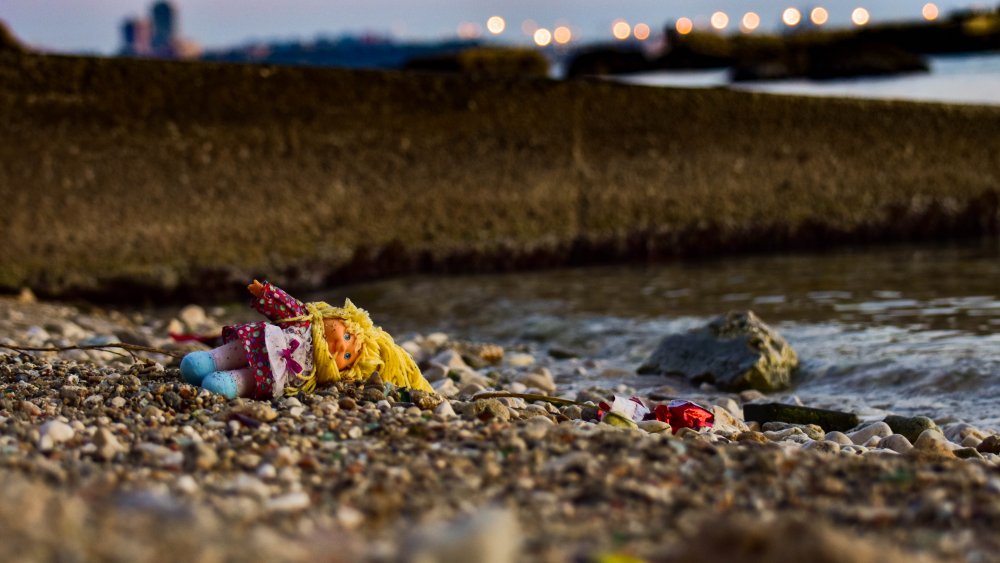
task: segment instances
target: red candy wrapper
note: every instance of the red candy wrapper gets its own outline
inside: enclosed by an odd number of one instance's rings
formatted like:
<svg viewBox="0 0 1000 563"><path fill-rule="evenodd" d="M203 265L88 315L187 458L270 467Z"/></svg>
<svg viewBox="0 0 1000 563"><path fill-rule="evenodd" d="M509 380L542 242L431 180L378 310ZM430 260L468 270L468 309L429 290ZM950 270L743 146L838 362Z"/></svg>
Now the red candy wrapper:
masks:
<svg viewBox="0 0 1000 563"><path fill-rule="evenodd" d="M672 431L675 435L681 428L690 428L696 430L706 427L712 427L714 423L714 416L712 412L690 401L674 400L664 405L659 405L646 417L668 423L672 426Z"/></svg>

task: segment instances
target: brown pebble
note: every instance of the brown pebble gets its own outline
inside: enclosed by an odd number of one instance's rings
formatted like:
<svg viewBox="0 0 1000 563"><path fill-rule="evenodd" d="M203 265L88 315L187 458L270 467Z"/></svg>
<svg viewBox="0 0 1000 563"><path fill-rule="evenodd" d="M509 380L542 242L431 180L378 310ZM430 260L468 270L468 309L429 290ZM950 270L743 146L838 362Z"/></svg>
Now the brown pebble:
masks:
<svg viewBox="0 0 1000 563"><path fill-rule="evenodd" d="M20 409L26 414L30 416L38 416L42 414L41 408L29 401L24 400L20 404Z"/></svg>
<svg viewBox="0 0 1000 563"><path fill-rule="evenodd" d="M751 430L742 432L735 437L736 441L743 442L747 442L768 443L769 440L767 438L763 433Z"/></svg>
<svg viewBox="0 0 1000 563"><path fill-rule="evenodd" d="M984 439L976 448L977 452L983 453L1000 454L1000 436L992 435Z"/></svg>
<svg viewBox="0 0 1000 563"><path fill-rule="evenodd" d="M338 402L339 407L343 410L354 410L357 408L357 404L355 400L349 397L342 397Z"/></svg>

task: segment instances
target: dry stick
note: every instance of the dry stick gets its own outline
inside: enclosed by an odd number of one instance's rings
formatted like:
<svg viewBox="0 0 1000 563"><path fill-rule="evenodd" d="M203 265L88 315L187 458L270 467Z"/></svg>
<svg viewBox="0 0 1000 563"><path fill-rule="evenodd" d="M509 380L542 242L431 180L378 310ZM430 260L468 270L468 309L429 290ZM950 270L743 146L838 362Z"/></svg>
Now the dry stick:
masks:
<svg viewBox="0 0 1000 563"><path fill-rule="evenodd" d="M589 406L581 402L539 394L507 392L485 392L474 395L472 399L507 398L519 398L531 401L543 401L558 405L566 405Z"/></svg>
<svg viewBox="0 0 1000 563"><path fill-rule="evenodd" d="M122 343L116 344L92 345L84 345L57 347L29 347L0 344L0 348L8 349L20 352L58 352L76 350L98 350L121 355L109 349L115 348L126 350L134 361L138 359L133 352L143 352L160 354L169 356L175 358L182 358L184 354L138 344Z"/></svg>

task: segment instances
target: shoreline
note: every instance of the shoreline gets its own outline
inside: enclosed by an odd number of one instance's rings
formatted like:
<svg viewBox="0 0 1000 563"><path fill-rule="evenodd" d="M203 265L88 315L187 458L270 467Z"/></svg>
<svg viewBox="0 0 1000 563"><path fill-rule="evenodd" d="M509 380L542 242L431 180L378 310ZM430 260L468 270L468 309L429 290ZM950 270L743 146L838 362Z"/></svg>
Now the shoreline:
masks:
<svg viewBox="0 0 1000 563"><path fill-rule="evenodd" d="M994 453L963 461L942 441L918 440L918 447L901 454L874 439L842 446L833 432L817 440L814 427L747 428L732 412L756 397L719 393L711 403L718 422L712 431L646 432L591 422L579 407L555 407L513 399L473 400L485 383L505 390L538 389L555 396L567 374L548 360L508 351L500 363L474 369L464 363L473 351L443 335L418 335L408 344L420 357L449 362L462 376L445 380L451 399L405 403L375 387L342 383L309 395L268 402L224 399L181 383L176 367L153 358L137 364L103 353L25 355L0 352L0 471L6 483L0 530L8 554L44 559L66 556L156 561L166 549L196 558L256 556L285 561L315 560L372 561L497 557L504 561L595 561L611 555L675 562L724 556L740 561L769 561L803 557L834 561L895 561L996 560L1000 466ZM163 319L61 305L0 300L0 325L5 336L24 343L43 336L69 340L130 334L150 338L162 332ZM593 400L601 392L595 389L577 399ZM978 441L970 430L962 442Z"/></svg>
<svg viewBox="0 0 1000 563"><path fill-rule="evenodd" d="M586 81L493 80L447 75L30 55L0 54L0 116L12 126L0 144L0 196L10 203L1 210L0 289L11 293L27 286L43 297L82 298L123 303L201 301L227 297L233 281L265 275L293 291L305 292L350 282L413 273L473 273L628 261L645 262L748 252L811 249L846 244L953 239L997 235L1000 210L1000 108L780 96L716 90L675 90Z"/></svg>

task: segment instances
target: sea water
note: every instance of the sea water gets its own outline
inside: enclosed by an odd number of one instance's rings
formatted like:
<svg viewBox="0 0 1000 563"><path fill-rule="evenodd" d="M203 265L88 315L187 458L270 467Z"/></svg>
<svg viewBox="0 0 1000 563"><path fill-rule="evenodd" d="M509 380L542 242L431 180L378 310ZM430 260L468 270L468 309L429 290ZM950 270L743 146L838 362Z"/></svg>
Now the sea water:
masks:
<svg viewBox="0 0 1000 563"><path fill-rule="evenodd" d="M929 416L941 422L963 420L985 428L1000 429L1000 333L1000 246L991 242L960 246L898 247L818 253L752 256L641 266L615 266L495 275L452 277L413 277L339 288L321 297L333 300L347 296L374 313L379 323L396 333L445 331L454 337L519 347L545 359L551 350L572 351L578 358L554 362L553 370L560 378L560 393L571 396L581 388L630 389L641 395L667 384L694 397L706 392L674 378L636 375L635 370L665 335L691 330L730 310L752 310L786 338L802 360L792 389L775 399L856 412L872 419L890 413Z"/></svg>
<svg viewBox="0 0 1000 563"><path fill-rule="evenodd" d="M730 83L728 70L693 71L664 71L626 76L617 78L626 82L654 86L685 87L730 87L734 89L782 94L944 102L951 103L1000 105L1000 53L979 53L966 55L928 56L930 71L925 73L910 73L884 77L874 77L821 81L799 79Z"/></svg>

